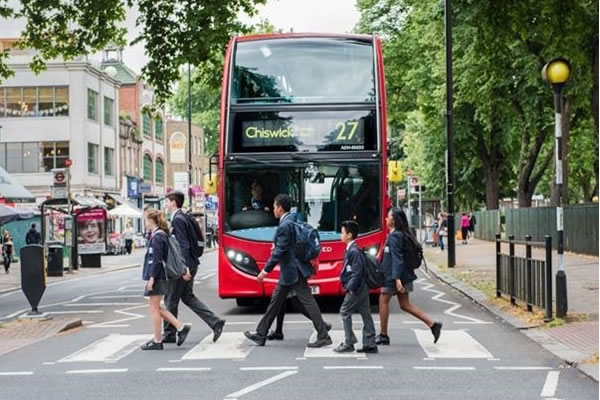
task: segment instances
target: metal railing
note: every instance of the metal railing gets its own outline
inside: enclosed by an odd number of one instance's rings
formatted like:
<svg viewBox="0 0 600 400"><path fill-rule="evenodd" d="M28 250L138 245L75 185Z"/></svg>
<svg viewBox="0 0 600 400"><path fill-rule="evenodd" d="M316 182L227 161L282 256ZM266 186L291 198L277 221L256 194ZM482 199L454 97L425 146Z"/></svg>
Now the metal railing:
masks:
<svg viewBox="0 0 600 400"><path fill-rule="evenodd" d="M552 320L552 240L551 236L545 236L545 242L533 242L528 234L525 241L515 241L513 235L509 235L509 240L502 240L500 234L496 234L496 296L500 297L504 294L509 296L511 304L516 305L517 299L526 303L527 310L531 312L534 306L545 309L545 315L544 320L547 322ZM532 246L543 246L545 250L545 259L541 260L532 258ZM515 245L525 245L525 257L515 256ZM509 253L502 253L502 243L508 243Z"/></svg>

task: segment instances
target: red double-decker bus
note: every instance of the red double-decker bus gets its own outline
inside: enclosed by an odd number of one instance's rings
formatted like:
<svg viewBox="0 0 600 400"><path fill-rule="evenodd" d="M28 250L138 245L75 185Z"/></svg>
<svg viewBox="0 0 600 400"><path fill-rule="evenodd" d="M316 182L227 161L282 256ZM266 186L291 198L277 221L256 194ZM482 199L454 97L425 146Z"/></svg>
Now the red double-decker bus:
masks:
<svg viewBox="0 0 600 400"><path fill-rule="evenodd" d="M278 222L273 215L273 198L280 193L288 193L294 201L292 212L319 230L322 244L318 273L308 281L316 296L343 296L343 290L339 280L345 246L340 240L340 224L346 220L355 220L360 226L359 245L373 253L383 246L387 198L386 131L386 107L383 63L380 40L375 36L311 34L275 34L233 38L226 53L221 106L220 148L218 165L219 221L218 292L221 298L236 298L238 305L247 305L257 298L270 297L278 279L278 267L261 285L255 278L270 256L273 238Z"/></svg>

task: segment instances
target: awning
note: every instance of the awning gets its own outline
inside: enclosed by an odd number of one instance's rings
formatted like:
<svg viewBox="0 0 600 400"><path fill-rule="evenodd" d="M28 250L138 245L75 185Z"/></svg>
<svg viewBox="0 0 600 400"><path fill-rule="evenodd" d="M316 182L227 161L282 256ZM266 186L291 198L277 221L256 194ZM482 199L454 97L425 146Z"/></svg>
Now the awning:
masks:
<svg viewBox="0 0 600 400"><path fill-rule="evenodd" d="M34 195L30 192L6 171L0 167L0 197L4 198L6 202L19 203L35 203L36 200Z"/></svg>
<svg viewBox="0 0 600 400"><path fill-rule="evenodd" d="M108 206L104 202L93 197L77 196L72 198L71 202L75 206L91 208L94 207L105 208ZM65 206L68 204L68 200L65 198L51 198L44 201L40 204L40 208L43 206Z"/></svg>
<svg viewBox="0 0 600 400"><path fill-rule="evenodd" d="M130 206L126 204L123 204L116 207L108 212L109 216L116 217L142 218L142 212L138 209Z"/></svg>
<svg viewBox="0 0 600 400"><path fill-rule="evenodd" d="M106 193L107 196L115 200L115 202L119 204L120 205L127 205L131 207L132 208L137 209L136 205L130 201L131 200L125 198L118 194Z"/></svg>
<svg viewBox="0 0 600 400"><path fill-rule="evenodd" d="M14 208L3 205L0 205L0 226L10 222L19 220L23 220L33 218L34 214L33 210Z"/></svg>

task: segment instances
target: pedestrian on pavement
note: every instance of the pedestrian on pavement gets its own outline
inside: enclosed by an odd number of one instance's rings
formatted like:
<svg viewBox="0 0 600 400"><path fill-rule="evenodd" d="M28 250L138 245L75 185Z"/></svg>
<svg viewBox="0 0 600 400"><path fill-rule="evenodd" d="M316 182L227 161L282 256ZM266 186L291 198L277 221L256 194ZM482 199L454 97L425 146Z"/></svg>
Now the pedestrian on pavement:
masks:
<svg viewBox="0 0 600 400"><path fill-rule="evenodd" d="M461 234L462 244L468 244L467 240L469 232L470 227L470 223L469 216L465 213L463 211L461 219Z"/></svg>
<svg viewBox="0 0 600 400"><path fill-rule="evenodd" d="M444 213L439 213L438 218L438 232L437 230L440 249L440 251L444 251L444 240L443 238L448 235L447 226L447 221L446 217Z"/></svg>
<svg viewBox="0 0 600 400"><path fill-rule="evenodd" d="M26 244L30 245L31 244L40 244L41 242L41 237L40 233L36 230L36 225L32 223L30 230L27 232L25 240Z"/></svg>
<svg viewBox="0 0 600 400"><path fill-rule="evenodd" d="M422 310L410 303L409 292L413 292L413 282L417 277L414 271L406 265L404 259L406 241L413 240L416 244L417 240L413 235L410 229L406 215L403 211L397 208L390 208L386 218L386 226L390 231L384 247L381 268L385 275L385 282L380 294L379 305L381 332L376 339L376 345L390 345L390 340L388 335L389 303L392 297L396 294L401 309L424 322L430 328L436 343L441 335L442 323L431 320Z"/></svg>
<svg viewBox="0 0 600 400"><path fill-rule="evenodd" d="M188 269L188 273L182 278L169 281L168 293L165 298L165 304L167 308L173 315L177 316L179 302L181 301L204 321L213 330L213 342L217 341L221 335L226 321L218 316L196 297L193 290L194 278L198 271L199 259L193 256L191 238L194 236L192 223L181 209L185 198L185 196L182 192L176 191L166 195L166 208L171 214L171 234L175 235ZM165 321L163 343L172 343L176 341L175 331L175 327Z"/></svg>
<svg viewBox="0 0 600 400"><path fill-rule="evenodd" d="M124 239L125 241L125 245L126 251L128 255L132 253L132 249L133 241L135 233L132 226L128 223L123 234Z"/></svg>
<svg viewBox="0 0 600 400"><path fill-rule="evenodd" d="M316 341L308 343L307 347L315 348L330 345L332 342L318 306L312 295L307 279L314 274L314 270L310 263L300 261L296 256L294 251L295 245L295 228L296 216L289 213L293 202L288 194L279 194L274 201L273 208L274 216L280 220L274 239L274 247L270 257L262 271L258 274L257 281L262 284L266 275L272 271L276 265L280 265L279 281L271 297L267 310L257 326L256 332L245 331L245 336L260 346L264 346L269 328L285 304L288 294L295 290L298 300L306 311L317 332L317 337Z"/></svg>
<svg viewBox="0 0 600 400"><path fill-rule="evenodd" d="M153 334L153 339L141 346L142 350L163 350L163 343L161 335L161 320L169 321L177 330L176 339L177 346L181 346L184 342L191 328L191 324L185 324L180 321L169 311L160 306L160 302L167 293L168 288L164 266L168 250L168 225L162 213L157 210L153 210L146 213L145 218L146 225L152 232L147 251L144 259L143 270L143 280L148 281L143 295L149 297L149 306L152 320Z"/></svg>
<svg viewBox="0 0 600 400"><path fill-rule="evenodd" d="M469 223L470 221L469 228L469 239L472 239L474 236L475 227L476 223L477 223L476 218L472 211L470 211L469 214Z"/></svg>
<svg viewBox="0 0 600 400"><path fill-rule="evenodd" d="M361 316L363 322L362 341L363 346L355 351L362 353L377 353L378 349L375 343L376 332L370 309L369 288L366 283L365 269L365 256L355 241L359 232L359 225L354 221L346 221L341 223L341 241L346 244L343 267L340 278L342 284L346 292L340 311L344 327L345 339L334 351L340 353L354 352L354 345L358 341L353 331L352 320L352 314L358 312Z"/></svg>
<svg viewBox="0 0 600 400"><path fill-rule="evenodd" d="M4 228L2 236L2 252L4 269L6 274L9 274L9 271L12 260L13 252L13 243L12 238L8 230Z"/></svg>

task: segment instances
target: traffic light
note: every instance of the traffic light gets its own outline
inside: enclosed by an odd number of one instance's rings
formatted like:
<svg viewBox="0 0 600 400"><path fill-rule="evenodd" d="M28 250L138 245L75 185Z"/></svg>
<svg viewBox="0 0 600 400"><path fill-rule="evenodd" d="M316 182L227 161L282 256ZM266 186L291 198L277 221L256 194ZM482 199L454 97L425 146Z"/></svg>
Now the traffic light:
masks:
<svg viewBox="0 0 600 400"><path fill-rule="evenodd" d="M401 162L396 160L392 161L388 161L388 181L396 183L401 182L403 178Z"/></svg>

